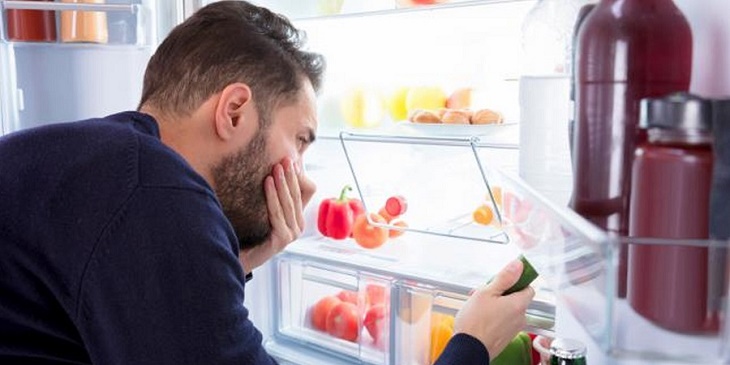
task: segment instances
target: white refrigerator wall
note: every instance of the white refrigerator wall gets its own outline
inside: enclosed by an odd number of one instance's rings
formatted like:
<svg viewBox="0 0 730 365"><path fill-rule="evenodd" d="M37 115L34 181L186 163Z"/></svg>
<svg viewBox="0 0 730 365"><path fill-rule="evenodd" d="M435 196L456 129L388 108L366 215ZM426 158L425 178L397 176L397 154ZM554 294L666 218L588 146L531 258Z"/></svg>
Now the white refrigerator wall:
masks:
<svg viewBox="0 0 730 365"><path fill-rule="evenodd" d="M676 0L676 2L688 19L690 23L693 35L693 72L691 86L691 91L707 97L730 97L730 23L727 19L730 14L730 1L724 0Z"/></svg>

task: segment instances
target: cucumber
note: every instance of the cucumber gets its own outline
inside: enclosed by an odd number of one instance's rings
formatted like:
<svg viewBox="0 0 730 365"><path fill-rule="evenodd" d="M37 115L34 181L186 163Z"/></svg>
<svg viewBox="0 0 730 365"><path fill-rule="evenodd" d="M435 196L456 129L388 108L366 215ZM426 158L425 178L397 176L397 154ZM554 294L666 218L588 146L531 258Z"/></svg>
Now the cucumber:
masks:
<svg viewBox="0 0 730 365"><path fill-rule="evenodd" d="M503 295L508 295L515 292L522 290L531 284L538 276L538 274L534 268L524 256L520 254L519 259L523 264L523 271L520 277L517 282L503 293ZM488 281L491 282L492 280Z"/></svg>

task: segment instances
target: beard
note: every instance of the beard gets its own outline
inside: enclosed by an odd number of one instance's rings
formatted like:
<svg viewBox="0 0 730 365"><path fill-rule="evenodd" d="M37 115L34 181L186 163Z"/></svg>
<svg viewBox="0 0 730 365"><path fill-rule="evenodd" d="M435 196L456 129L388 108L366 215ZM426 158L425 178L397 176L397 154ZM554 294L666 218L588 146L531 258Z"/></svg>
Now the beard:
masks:
<svg viewBox="0 0 730 365"><path fill-rule="evenodd" d="M240 249L245 250L262 244L270 237L272 229L269 221L267 205L264 188L264 181L274 166L267 163L269 159L266 150L265 131L259 130L248 145L241 150L228 156L213 169L213 177L216 188L216 194L221 204L224 213L231 224L238 239Z"/></svg>

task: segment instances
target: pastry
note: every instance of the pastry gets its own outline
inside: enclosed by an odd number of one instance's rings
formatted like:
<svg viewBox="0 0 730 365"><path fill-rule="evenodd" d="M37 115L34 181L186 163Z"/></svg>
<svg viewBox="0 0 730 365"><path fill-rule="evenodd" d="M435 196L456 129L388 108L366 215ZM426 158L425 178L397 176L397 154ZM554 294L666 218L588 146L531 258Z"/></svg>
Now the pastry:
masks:
<svg viewBox="0 0 730 365"><path fill-rule="evenodd" d="M503 119L501 113L488 109L483 109L475 111L471 117L471 124L498 124L503 122Z"/></svg>
<svg viewBox="0 0 730 365"><path fill-rule="evenodd" d="M470 124L470 119L472 112L468 110L464 109L448 109L444 114L442 118L442 122L446 124Z"/></svg>
<svg viewBox="0 0 730 365"><path fill-rule="evenodd" d="M429 123L427 124L441 123L441 121L437 114L431 111L427 110L418 110L413 113L412 112L410 120L415 123Z"/></svg>

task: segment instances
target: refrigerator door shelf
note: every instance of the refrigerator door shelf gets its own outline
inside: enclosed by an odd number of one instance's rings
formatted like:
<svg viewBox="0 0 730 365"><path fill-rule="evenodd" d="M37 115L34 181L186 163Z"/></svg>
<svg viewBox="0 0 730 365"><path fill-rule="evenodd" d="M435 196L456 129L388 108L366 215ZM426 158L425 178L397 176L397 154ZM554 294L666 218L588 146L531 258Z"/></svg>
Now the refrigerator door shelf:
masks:
<svg viewBox="0 0 730 365"><path fill-rule="evenodd" d="M56 43L60 45L75 47L100 47L126 45L134 45L140 47L150 46L157 43L156 4L147 0L107 0L100 3L28 1L16 0L0 2L3 41L13 44L47 45ZM9 10L18 11L52 11L56 26L58 30L55 42L27 42L20 40L10 40L8 32L8 18Z"/></svg>
<svg viewBox="0 0 730 365"><path fill-rule="evenodd" d="M362 265L288 252L277 257L275 264L275 301L277 309L273 336L268 342L269 351L281 345L282 341L301 344L308 349L351 363L380 364L430 364L435 350L444 339L448 340L449 334L441 333L467 299L470 288L413 277L394 270L384 270L374 266ZM527 328L536 332L551 335L554 322L554 307L548 299L550 293L541 293L530 307L530 323L540 323L544 328ZM325 330L321 329L321 313L328 309L321 303L334 301ZM343 323L346 327L344 332L335 332ZM353 304L340 304L345 301ZM344 311L338 305L349 310Z"/></svg>
<svg viewBox="0 0 730 365"><path fill-rule="evenodd" d="M389 319L386 312L390 296L392 278L370 274L342 266L329 265L323 262L302 261L292 256L284 256L277 259L275 266L277 271L276 290L278 313L275 327L277 336L299 342L304 342L310 347L338 356L358 362L374 364L387 363L387 354L385 350L388 340Z"/></svg>
<svg viewBox="0 0 730 365"><path fill-rule="evenodd" d="M266 6L276 12L285 14L296 20L319 20L334 17L347 17L376 16L401 13L408 11L430 11L447 8L469 6L474 6L503 1L504 0L433 0L429 1L397 0L326 0L308 1L286 0L255 0L256 5Z"/></svg>

